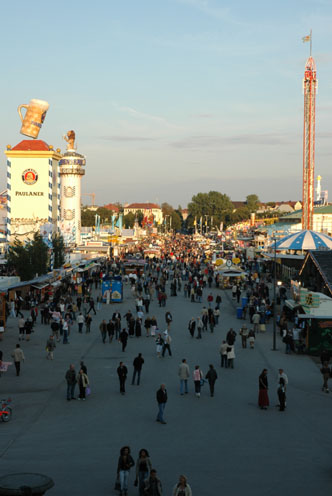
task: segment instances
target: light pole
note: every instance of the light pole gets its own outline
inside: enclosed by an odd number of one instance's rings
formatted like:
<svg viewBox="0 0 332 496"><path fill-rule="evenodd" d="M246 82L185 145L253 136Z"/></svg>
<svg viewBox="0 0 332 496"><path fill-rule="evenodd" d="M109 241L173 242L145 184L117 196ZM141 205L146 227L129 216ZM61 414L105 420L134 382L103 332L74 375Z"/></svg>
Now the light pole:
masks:
<svg viewBox="0 0 332 496"><path fill-rule="evenodd" d="M276 244L277 240L275 236L271 239L274 241L274 266L273 287L273 346L272 350L275 351L277 350L276 345Z"/></svg>

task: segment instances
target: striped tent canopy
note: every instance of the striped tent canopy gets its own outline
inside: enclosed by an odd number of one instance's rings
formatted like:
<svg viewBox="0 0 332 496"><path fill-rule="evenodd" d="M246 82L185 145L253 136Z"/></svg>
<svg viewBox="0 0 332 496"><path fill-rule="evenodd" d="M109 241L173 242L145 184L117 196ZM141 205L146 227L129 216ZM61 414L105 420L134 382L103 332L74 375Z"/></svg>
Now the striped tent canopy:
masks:
<svg viewBox="0 0 332 496"><path fill-rule="evenodd" d="M310 230L304 230L299 232L291 234L283 238L276 242L276 250L311 250L332 249L332 238L327 235L323 233L317 232ZM270 246L274 249L274 242Z"/></svg>

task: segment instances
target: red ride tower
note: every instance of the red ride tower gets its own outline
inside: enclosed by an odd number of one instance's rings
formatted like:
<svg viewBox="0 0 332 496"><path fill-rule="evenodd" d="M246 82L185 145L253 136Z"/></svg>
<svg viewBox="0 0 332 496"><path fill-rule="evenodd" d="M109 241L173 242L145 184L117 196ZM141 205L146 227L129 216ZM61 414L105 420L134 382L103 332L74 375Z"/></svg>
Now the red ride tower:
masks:
<svg viewBox="0 0 332 496"><path fill-rule="evenodd" d="M315 105L317 85L316 70L316 64L310 53L305 66L305 71L303 83L304 95L304 119L303 142L303 180L302 213L302 230L313 229L313 216L314 194L314 174L315 152Z"/></svg>

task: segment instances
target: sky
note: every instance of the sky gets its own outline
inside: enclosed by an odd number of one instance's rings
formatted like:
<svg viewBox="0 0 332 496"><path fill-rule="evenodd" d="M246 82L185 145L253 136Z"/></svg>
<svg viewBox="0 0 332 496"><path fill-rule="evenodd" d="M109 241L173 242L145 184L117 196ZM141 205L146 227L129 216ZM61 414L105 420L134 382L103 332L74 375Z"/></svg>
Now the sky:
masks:
<svg viewBox="0 0 332 496"><path fill-rule="evenodd" d="M303 99L302 84L305 62L309 54L309 43L302 43L302 37L313 31L313 53L317 66L318 88L316 122L316 175L322 175L322 189L329 189L332 199L332 35L332 0L280 0L274 3L263 0L106 0L39 1L13 0L1 3L2 18L0 34L2 68L0 82L1 105L0 116L0 186L6 187L6 164L4 152L7 144L14 145L23 139L17 107L33 98L48 100L50 106L39 138L65 151L64 133L73 128L77 134L77 151L87 156L86 174L82 181L82 193L95 193L98 205L113 202L164 202L185 207L195 193L215 190L228 195L234 200L244 200L248 194L257 194L262 201L298 200L302 195L302 153ZM82 196L83 203L88 203L91 198Z"/></svg>

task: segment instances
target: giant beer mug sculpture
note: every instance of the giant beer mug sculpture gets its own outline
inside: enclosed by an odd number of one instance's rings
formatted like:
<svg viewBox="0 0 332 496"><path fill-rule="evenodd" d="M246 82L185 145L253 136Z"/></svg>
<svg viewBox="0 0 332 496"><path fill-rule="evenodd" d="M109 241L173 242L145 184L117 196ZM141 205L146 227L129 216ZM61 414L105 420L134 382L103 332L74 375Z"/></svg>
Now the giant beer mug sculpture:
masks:
<svg viewBox="0 0 332 496"><path fill-rule="evenodd" d="M20 133L35 139L37 138L40 130L44 121L47 111L49 107L49 103L45 101L36 99L32 99L28 105L23 104L18 107L18 112L20 116L22 123ZM23 118L21 111L22 107L26 109L25 115Z"/></svg>

